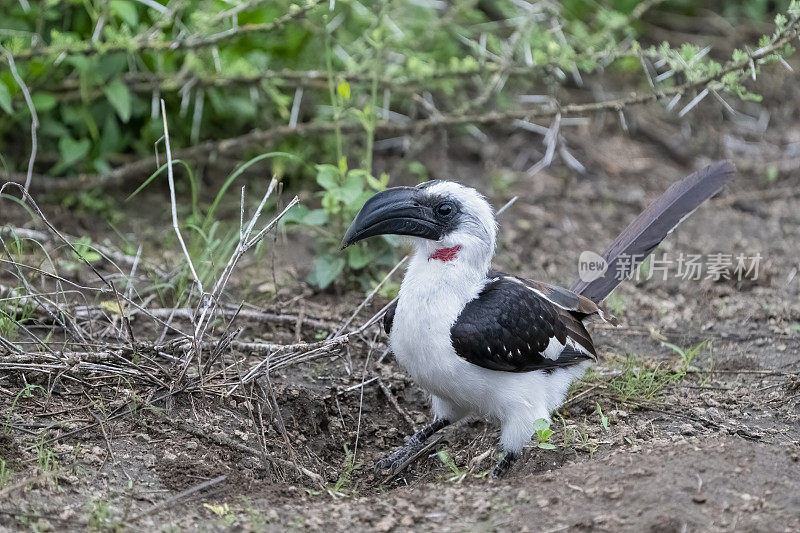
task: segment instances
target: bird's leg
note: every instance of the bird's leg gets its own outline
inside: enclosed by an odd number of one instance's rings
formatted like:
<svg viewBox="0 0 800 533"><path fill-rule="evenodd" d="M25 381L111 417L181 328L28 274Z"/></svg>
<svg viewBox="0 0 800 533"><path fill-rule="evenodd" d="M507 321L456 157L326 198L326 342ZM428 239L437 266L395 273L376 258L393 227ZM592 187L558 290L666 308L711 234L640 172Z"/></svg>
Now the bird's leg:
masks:
<svg viewBox="0 0 800 533"><path fill-rule="evenodd" d="M436 419L423 427L418 431L406 439L406 443L389 455L376 462L375 467L376 473L388 470L390 474L393 474L421 449L426 440L432 436L436 432L450 424L450 421L446 419Z"/></svg>
<svg viewBox="0 0 800 533"><path fill-rule="evenodd" d="M508 451L507 451L504 456L500 459L492 471L490 476L494 479L497 479L503 476L510 466L519 458L520 454Z"/></svg>

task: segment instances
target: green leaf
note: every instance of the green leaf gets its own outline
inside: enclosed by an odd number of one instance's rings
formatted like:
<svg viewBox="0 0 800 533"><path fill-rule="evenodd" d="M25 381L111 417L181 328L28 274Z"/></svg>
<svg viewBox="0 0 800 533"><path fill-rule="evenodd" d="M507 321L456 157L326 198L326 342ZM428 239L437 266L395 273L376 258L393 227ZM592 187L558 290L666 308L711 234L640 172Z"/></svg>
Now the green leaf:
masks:
<svg viewBox="0 0 800 533"><path fill-rule="evenodd" d="M388 184L389 178L388 174L382 173L379 180L373 176L367 173L366 177L367 181L372 189L379 191L385 190Z"/></svg>
<svg viewBox="0 0 800 533"><path fill-rule="evenodd" d="M371 255L361 246L354 246L348 249L348 263L351 269L358 270L364 268L371 260Z"/></svg>
<svg viewBox="0 0 800 533"><path fill-rule="evenodd" d="M336 166L324 164L322 165L317 165L317 176L316 180L319 185L326 190L332 191L338 188L339 184L338 183L339 171Z"/></svg>
<svg viewBox="0 0 800 533"><path fill-rule="evenodd" d="M73 242L74 251L73 254L78 260L82 259L89 262L97 261L102 259L101 255L94 250L90 237L82 237Z"/></svg>
<svg viewBox="0 0 800 533"><path fill-rule="evenodd" d="M108 100L115 109L121 120L126 124L130 118L132 102L130 91L124 83L121 78L116 78L105 87L104 92Z"/></svg>
<svg viewBox="0 0 800 533"><path fill-rule="evenodd" d="M110 113L106 115L102 130L102 134L99 145L104 155L105 154L121 151L121 142L122 138L120 128L117 119L114 115Z"/></svg>
<svg viewBox="0 0 800 533"><path fill-rule="evenodd" d="M538 444L538 448L547 450L551 450L556 449L556 446L550 443L544 442Z"/></svg>
<svg viewBox="0 0 800 533"><path fill-rule="evenodd" d="M333 193L326 193L323 197L321 201L322 206L325 211L331 214L336 214L341 212L341 208L337 201L337 200Z"/></svg>
<svg viewBox="0 0 800 533"><path fill-rule="evenodd" d="M329 219L328 214L322 209L315 209L307 212L305 216L302 217L301 222L302 224L310 226L318 226L323 225L327 223Z"/></svg>
<svg viewBox="0 0 800 533"><path fill-rule="evenodd" d="M138 27L138 13L134 2L123 0L111 0L110 5L111 12L118 17L129 26L133 28Z"/></svg>
<svg viewBox="0 0 800 533"><path fill-rule="evenodd" d="M102 80L109 80L125 72L128 67L127 54L123 53L115 53L113 54L103 55L97 58L97 61L93 62L90 68L93 74L99 75Z"/></svg>
<svg viewBox="0 0 800 533"><path fill-rule="evenodd" d="M89 152L91 144L88 139L75 140L70 137L62 137L59 141L59 148L61 155L63 164L68 166L84 158Z"/></svg>
<svg viewBox="0 0 800 533"><path fill-rule="evenodd" d="M364 182L362 177L351 171L348 175L343 186L337 191L337 197L344 205L348 206L357 201L364 191Z"/></svg>
<svg viewBox="0 0 800 533"><path fill-rule="evenodd" d="M340 96L346 100L350 99L351 92L349 83L344 81L339 83L337 87L337 92Z"/></svg>
<svg viewBox="0 0 800 533"><path fill-rule="evenodd" d="M676 345L666 342L662 341L661 344L663 347L667 347L671 349L683 357L685 354L684 350Z"/></svg>
<svg viewBox="0 0 800 533"><path fill-rule="evenodd" d="M0 107L9 115L13 114L12 99L9 91L6 85L2 82L0 82Z"/></svg>
<svg viewBox="0 0 800 533"><path fill-rule="evenodd" d="M543 418L540 418L534 421L534 428L537 432L539 431L543 431L549 429L550 425L550 424L547 420Z"/></svg>
<svg viewBox="0 0 800 533"><path fill-rule="evenodd" d="M285 213L280 222L282 224L297 224L302 223L303 219L307 216L310 211L307 207L301 204L296 204Z"/></svg>
<svg viewBox="0 0 800 533"><path fill-rule="evenodd" d="M48 93L39 92L32 95L32 100L35 108L37 112L43 112L48 111L54 108L56 104L56 98L52 94Z"/></svg>
<svg viewBox="0 0 800 533"><path fill-rule="evenodd" d="M321 289L327 288L341 273L344 269L346 263L344 257L335 257L328 255L322 255L315 259L313 265L308 277L308 282Z"/></svg>

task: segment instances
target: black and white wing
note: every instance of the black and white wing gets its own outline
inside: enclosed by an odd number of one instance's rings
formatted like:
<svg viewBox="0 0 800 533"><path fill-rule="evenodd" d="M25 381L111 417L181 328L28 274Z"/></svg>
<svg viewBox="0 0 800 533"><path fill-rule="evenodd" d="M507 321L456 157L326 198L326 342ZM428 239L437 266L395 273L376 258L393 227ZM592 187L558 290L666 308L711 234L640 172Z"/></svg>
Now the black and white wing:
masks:
<svg viewBox="0 0 800 533"><path fill-rule="evenodd" d="M451 328L451 340L457 355L476 365L489 369L510 372L549 371L578 364L584 361L596 359L596 352L590 337L583 324L583 318L600 311L595 304L565 289L504 275L497 275L492 277L477 298L467 303ZM547 296L547 288L557 297L557 302Z"/></svg>

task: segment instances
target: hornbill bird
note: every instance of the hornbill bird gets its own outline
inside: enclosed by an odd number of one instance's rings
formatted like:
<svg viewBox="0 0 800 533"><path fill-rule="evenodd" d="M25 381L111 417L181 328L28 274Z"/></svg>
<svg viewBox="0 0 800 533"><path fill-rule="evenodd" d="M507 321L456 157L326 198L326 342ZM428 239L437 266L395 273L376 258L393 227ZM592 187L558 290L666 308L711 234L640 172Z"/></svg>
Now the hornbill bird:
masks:
<svg viewBox="0 0 800 533"><path fill-rule="evenodd" d="M395 187L379 192L366 202L343 237L343 248L371 236L386 234L408 236L414 249L395 304L388 309L383 322L390 346L400 364L431 397L434 420L408 439L405 445L376 464L376 470L394 472L420 451L426 438L448 425L470 415L484 416L501 423L500 447L505 453L491 474L498 478L519 455L532 436L537 419L547 419L563 403L570 384L581 376L598 355L584 323L593 318L614 323L598 305L623 280L618 268L623 260L630 273L683 219L732 179L735 169L731 162L722 160L676 182L643 211L611 244L603 255L607 265L605 273L588 282L577 282L570 290L542 282L532 281L490 269L495 250L497 224L491 205L474 189L451 181L433 180L414 187Z"/></svg>

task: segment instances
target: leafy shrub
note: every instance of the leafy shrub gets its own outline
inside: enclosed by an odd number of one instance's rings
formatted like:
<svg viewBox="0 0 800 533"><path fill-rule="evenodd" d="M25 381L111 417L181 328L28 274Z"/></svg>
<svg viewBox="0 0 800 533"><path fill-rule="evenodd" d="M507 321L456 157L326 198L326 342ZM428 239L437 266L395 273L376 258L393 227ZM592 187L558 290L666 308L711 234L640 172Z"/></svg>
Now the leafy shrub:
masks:
<svg viewBox="0 0 800 533"><path fill-rule="evenodd" d="M374 193L385 189L390 177L384 173L378 179L363 169L347 169L346 159L341 158L338 166L322 164L316 166L316 182L320 186L321 208L313 210L298 204L284 216L284 223L300 225L313 230L316 234L315 245L316 255L308 279L309 283L324 290L344 272L348 274L347 279L355 279L361 282L364 288L376 279L386 267L392 265L395 259L391 246L391 238L384 236L351 246L343 252L339 250L341 239L347 226L364 204Z"/></svg>
<svg viewBox="0 0 800 533"><path fill-rule="evenodd" d="M125 161L121 154L150 154L162 133L157 101L164 97L173 126L172 139L176 148L244 133L253 128L287 124L291 120L298 87L306 91L299 103L318 102L334 106L301 105L297 112L301 121L341 119L373 127L383 101L398 113L415 114L414 92L431 91L444 112L462 112L476 105L475 92L494 87L493 78L500 72L512 76L507 90L490 90L478 102L507 109L516 88L530 88L531 78L553 86L567 81L563 73L592 71L612 64L613 58L639 58L633 43L640 26L632 18L639 1L621 0L604 5L578 0L528 10L519 2L457 2L445 9L402 0L376 3L371 10L356 2L319 0L255 2L239 6L217 0L159 3L116 0L107 2L10 2L4 9L0 42L15 59L20 75L30 89L39 120L40 167L55 175L87 170L103 173ZM30 114L4 54L0 54L0 141L7 167L24 168L27 150L8 150L28 140L21 132L30 130ZM767 2L751 0L742 13L765 12ZM685 11L698 2L677 2L672 8ZM333 100L354 101L350 114ZM328 154L315 153L312 160L325 160ZM525 84L512 83L520 75Z"/></svg>

